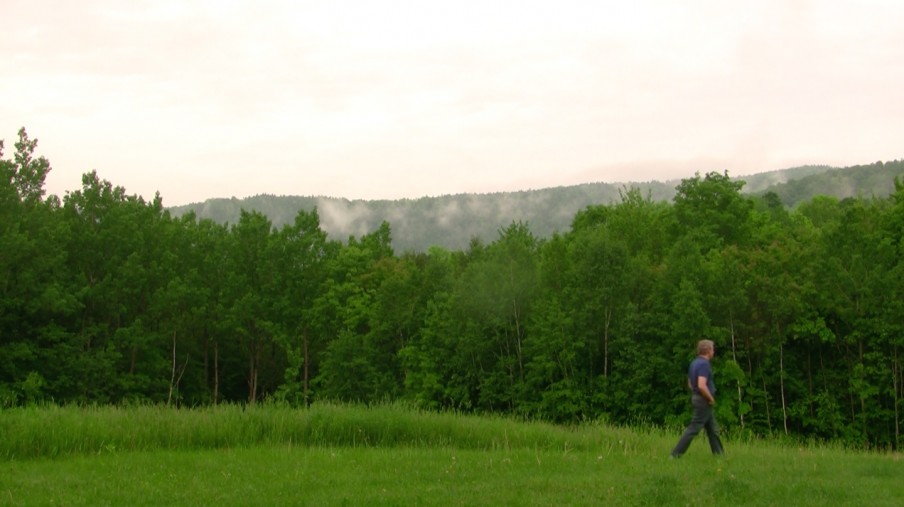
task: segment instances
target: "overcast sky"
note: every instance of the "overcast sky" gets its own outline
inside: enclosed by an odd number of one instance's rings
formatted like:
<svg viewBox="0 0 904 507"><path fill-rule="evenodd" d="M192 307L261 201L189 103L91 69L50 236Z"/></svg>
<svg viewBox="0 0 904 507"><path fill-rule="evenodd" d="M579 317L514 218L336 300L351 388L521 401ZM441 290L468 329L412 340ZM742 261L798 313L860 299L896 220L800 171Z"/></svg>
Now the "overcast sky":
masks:
<svg viewBox="0 0 904 507"><path fill-rule="evenodd" d="M725 169L736 176L808 164L843 166L904 158L904 3L899 0L689 0L549 1L313 0L199 1L177 0L2 0L0 7L0 134L10 158L18 129L24 125L53 166L45 188L58 196L80 188L81 174L96 169L100 177L150 199L158 190L169 207L219 197L267 194L382 199L521 190L591 182L665 180Z"/></svg>

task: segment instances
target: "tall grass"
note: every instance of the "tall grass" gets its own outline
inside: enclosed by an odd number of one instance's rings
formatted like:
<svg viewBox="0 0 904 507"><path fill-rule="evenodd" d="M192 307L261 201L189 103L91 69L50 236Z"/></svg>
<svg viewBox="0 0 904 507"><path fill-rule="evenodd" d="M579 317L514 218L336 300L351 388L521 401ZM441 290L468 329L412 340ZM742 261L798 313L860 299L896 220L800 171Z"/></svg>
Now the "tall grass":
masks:
<svg viewBox="0 0 904 507"><path fill-rule="evenodd" d="M568 427L496 417L423 412L396 405L369 407L320 404L298 410L275 405L170 409L162 407L36 407L0 411L0 505L263 505L654 505L743 505L748 506L901 505L904 501L904 465L897 454L855 451L840 447L734 438L726 439L727 456L714 459L702 437L680 461L667 459L680 431L635 430L592 423Z"/></svg>
<svg viewBox="0 0 904 507"><path fill-rule="evenodd" d="M155 406L26 407L0 411L0 459L13 460L57 457L120 451L229 449L266 445L322 447L377 447L454 448L484 450L527 448L542 450L584 450L595 449L609 453L644 444L635 431L592 425L570 428L536 422L527 423L507 418L445 413L424 412L392 405L374 407L316 404L309 408L297 409L275 405L243 406L233 405L188 409L177 409Z"/></svg>

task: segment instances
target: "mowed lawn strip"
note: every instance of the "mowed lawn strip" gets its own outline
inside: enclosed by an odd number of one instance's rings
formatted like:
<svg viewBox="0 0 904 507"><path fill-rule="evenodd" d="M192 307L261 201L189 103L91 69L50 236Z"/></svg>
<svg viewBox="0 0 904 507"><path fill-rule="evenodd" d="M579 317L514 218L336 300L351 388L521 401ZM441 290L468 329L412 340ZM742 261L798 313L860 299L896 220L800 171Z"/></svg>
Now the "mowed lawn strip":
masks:
<svg viewBox="0 0 904 507"><path fill-rule="evenodd" d="M901 505L904 497L903 465L896 455L785 447L756 443L736 446L727 458L717 459L707 454L702 444L680 460L667 460L668 449L661 437L652 437L662 453L640 452L539 451L530 449L488 450L444 448L312 447L281 446L195 451L169 451L112 452L63 458L0 462L0 505L313 505L467 505L471 506L586 505Z"/></svg>

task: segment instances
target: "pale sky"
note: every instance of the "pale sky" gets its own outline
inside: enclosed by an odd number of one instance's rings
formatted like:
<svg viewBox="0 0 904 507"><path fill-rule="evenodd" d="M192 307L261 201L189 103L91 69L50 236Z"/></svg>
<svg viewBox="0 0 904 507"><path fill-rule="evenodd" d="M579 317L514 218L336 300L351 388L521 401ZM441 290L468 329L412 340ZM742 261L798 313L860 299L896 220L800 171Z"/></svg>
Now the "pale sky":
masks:
<svg viewBox="0 0 904 507"><path fill-rule="evenodd" d="M257 194L316 195L354 199L388 199L534 189L583 183L665 180L724 170L736 176L809 164L843 166L904 159L904 3L899 0L693 0L547 1L313 0L201 1L179 0L0 0L0 134L10 158L18 129L24 125L53 166L45 188L57 196L81 188L81 174L96 169L100 177L150 199L159 190L167 207L219 197L245 197Z"/></svg>

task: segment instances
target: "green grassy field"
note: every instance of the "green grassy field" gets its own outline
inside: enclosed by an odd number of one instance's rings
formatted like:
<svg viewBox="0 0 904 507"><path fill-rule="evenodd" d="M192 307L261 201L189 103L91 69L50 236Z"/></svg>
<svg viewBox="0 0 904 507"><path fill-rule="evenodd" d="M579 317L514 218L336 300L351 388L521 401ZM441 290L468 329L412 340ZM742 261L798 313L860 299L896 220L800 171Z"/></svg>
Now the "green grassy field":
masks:
<svg viewBox="0 0 904 507"><path fill-rule="evenodd" d="M247 409L228 407L180 410L151 407L115 408L31 408L0 411L0 505L575 505L901 505L904 501L903 465L896 454L859 452L829 447L803 447L759 441L745 442L726 440L726 457L711 457L703 436L681 460L668 460L668 453L678 436L677 431L633 430L591 424L570 428L498 418L426 413L395 407L366 408L319 405L302 411L270 406Z"/></svg>

